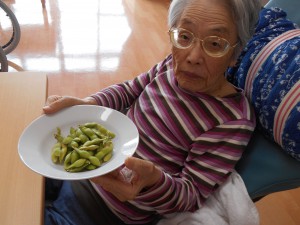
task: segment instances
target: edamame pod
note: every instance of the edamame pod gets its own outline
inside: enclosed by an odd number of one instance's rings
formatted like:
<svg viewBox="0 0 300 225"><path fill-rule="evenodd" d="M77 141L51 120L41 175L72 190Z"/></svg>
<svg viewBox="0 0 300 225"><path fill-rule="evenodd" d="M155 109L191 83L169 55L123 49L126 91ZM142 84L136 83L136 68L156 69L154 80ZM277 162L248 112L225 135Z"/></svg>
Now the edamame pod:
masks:
<svg viewBox="0 0 300 225"><path fill-rule="evenodd" d="M84 170L85 168L86 167L91 164L90 163L89 161L86 161L82 166L78 167L71 168L67 169L67 172L80 172Z"/></svg>
<svg viewBox="0 0 300 225"><path fill-rule="evenodd" d="M68 145L72 148L76 148L80 145L75 141L70 141L72 142Z"/></svg>
<svg viewBox="0 0 300 225"><path fill-rule="evenodd" d="M92 164L89 164L89 165L84 168L88 170L93 170L97 168L98 167Z"/></svg>
<svg viewBox="0 0 300 225"><path fill-rule="evenodd" d="M62 146L59 158L59 162L62 163L67 153L67 146L63 144L62 145Z"/></svg>
<svg viewBox="0 0 300 225"><path fill-rule="evenodd" d="M79 147L79 149L88 151L92 151L97 149L100 147L97 145L90 145L88 146L83 146Z"/></svg>
<svg viewBox="0 0 300 225"><path fill-rule="evenodd" d="M78 160L80 156L78 152L75 150L74 149L71 153L71 163L73 163Z"/></svg>
<svg viewBox="0 0 300 225"><path fill-rule="evenodd" d="M108 137L112 139L115 138L116 135L112 132L110 131L107 132Z"/></svg>
<svg viewBox="0 0 300 225"><path fill-rule="evenodd" d="M83 134L83 133L79 127L78 130L77 128L75 132L76 136L77 137L78 137Z"/></svg>
<svg viewBox="0 0 300 225"><path fill-rule="evenodd" d="M111 153L113 148L111 146L107 146L102 149L102 150L97 153L96 153L95 157L96 157L101 161L107 154Z"/></svg>
<svg viewBox="0 0 300 225"><path fill-rule="evenodd" d="M57 131L54 135L54 136L57 141L61 143L63 141L64 137L62 136L61 135L61 130L58 126L57 128Z"/></svg>
<svg viewBox="0 0 300 225"><path fill-rule="evenodd" d="M84 134L88 136L91 140L97 138L99 137L94 133L92 129L84 126L79 126L79 127Z"/></svg>
<svg viewBox="0 0 300 225"><path fill-rule="evenodd" d="M59 158L61 150L61 143L58 142L53 146L51 154L51 159L53 163L57 163L59 160Z"/></svg>
<svg viewBox="0 0 300 225"><path fill-rule="evenodd" d="M90 155L87 151L76 148L75 149L74 147L75 151L77 151L78 155L79 153L80 158L88 159L90 156Z"/></svg>
<svg viewBox="0 0 300 225"><path fill-rule="evenodd" d="M74 138L76 137L76 129L73 127L71 127L70 130L70 136Z"/></svg>
<svg viewBox="0 0 300 225"><path fill-rule="evenodd" d="M95 166L99 167L101 163L100 162L98 158L94 156L91 156L88 158L92 165L93 164Z"/></svg>
<svg viewBox="0 0 300 225"><path fill-rule="evenodd" d="M82 134L81 135L80 133L79 138L82 144L83 143L87 143L85 142L89 141L89 139L86 135Z"/></svg>
<svg viewBox="0 0 300 225"><path fill-rule="evenodd" d="M56 148L52 150L54 151L51 153L57 157L59 157L61 153L61 148Z"/></svg>
<svg viewBox="0 0 300 225"><path fill-rule="evenodd" d="M87 122L89 123L85 123L83 126L90 128L94 128L97 127L97 123L95 122Z"/></svg>
<svg viewBox="0 0 300 225"><path fill-rule="evenodd" d="M65 158L64 165L64 169L66 170L71 164L71 152L67 154Z"/></svg>
<svg viewBox="0 0 300 225"><path fill-rule="evenodd" d="M106 154L103 159L104 163L105 162L109 161L112 157L112 152L111 152L107 154Z"/></svg>
<svg viewBox="0 0 300 225"><path fill-rule="evenodd" d="M59 158L59 157L54 154L51 154L51 159L53 163L57 163Z"/></svg>
<svg viewBox="0 0 300 225"><path fill-rule="evenodd" d="M67 170L69 170L73 168L78 168L82 166L86 163L87 159L84 159L82 158L77 160L69 166L68 165Z"/></svg>
<svg viewBox="0 0 300 225"><path fill-rule="evenodd" d="M63 144L67 145L72 142L70 141L73 141L73 137L72 137L69 135L63 139L62 142Z"/></svg>
<svg viewBox="0 0 300 225"><path fill-rule="evenodd" d="M82 140L78 137L76 137L72 140L78 143L82 142L80 141Z"/></svg>
<svg viewBox="0 0 300 225"><path fill-rule="evenodd" d="M83 145L83 146L98 145L102 143L103 141L103 139L98 138L94 138L96 139L86 141Z"/></svg>

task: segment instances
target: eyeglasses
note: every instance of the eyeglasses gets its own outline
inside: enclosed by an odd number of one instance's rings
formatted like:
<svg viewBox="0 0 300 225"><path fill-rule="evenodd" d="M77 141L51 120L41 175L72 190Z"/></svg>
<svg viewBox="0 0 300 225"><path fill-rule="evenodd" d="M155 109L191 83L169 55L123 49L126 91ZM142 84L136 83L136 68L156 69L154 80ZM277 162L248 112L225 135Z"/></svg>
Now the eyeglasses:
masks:
<svg viewBox="0 0 300 225"><path fill-rule="evenodd" d="M207 55L211 56L212 57L221 57L225 55L229 50L230 48L234 48L236 47L238 43L237 43L232 46L230 44L226 39L216 36L209 36L204 38L203 40L199 38L195 37L193 33L189 31L182 28L171 28L169 31L170 38L173 45L177 48L182 49L186 49L192 46L193 42L197 39L201 42L203 49Z"/></svg>

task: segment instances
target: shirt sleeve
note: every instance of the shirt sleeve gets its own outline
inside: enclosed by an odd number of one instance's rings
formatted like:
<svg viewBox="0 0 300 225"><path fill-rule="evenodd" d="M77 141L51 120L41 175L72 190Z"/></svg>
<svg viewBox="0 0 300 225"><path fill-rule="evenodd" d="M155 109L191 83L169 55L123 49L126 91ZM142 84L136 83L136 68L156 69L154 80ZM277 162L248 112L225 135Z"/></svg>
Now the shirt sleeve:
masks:
<svg viewBox="0 0 300 225"><path fill-rule="evenodd" d="M126 81L122 83L118 84L112 85L90 96L96 100L98 105L108 107L120 111L124 110L130 107L140 95L148 84L157 76L161 73L160 72L165 70L166 65L170 60L172 56L168 56L167 58L153 67L147 72L141 74L132 80Z"/></svg>
<svg viewBox="0 0 300 225"><path fill-rule="evenodd" d="M227 178L234 169L237 162L240 158L250 139L255 126L255 122L244 119L233 121L220 125L208 131L199 137L192 145L187 158L180 174L171 175L164 173L158 183L146 191L142 193L134 200L146 207L150 207L162 214L184 211L194 211L202 206L204 202Z"/></svg>

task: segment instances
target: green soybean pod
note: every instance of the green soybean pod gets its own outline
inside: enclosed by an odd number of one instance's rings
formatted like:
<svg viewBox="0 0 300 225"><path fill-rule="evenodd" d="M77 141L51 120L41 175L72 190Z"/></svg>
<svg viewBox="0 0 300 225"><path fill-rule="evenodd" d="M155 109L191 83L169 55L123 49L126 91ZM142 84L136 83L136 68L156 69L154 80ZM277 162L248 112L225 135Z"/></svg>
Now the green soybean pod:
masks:
<svg viewBox="0 0 300 225"><path fill-rule="evenodd" d="M83 133L80 128L77 128L75 131L76 137L78 137L83 134Z"/></svg>
<svg viewBox="0 0 300 225"><path fill-rule="evenodd" d="M81 134L80 133L79 138L81 141L81 143L85 143L89 141L89 139L85 134Z"/></svg>
<svg viewBox="0 0 300 225"><path fill-rule="evenodd" d="M107 132L108 137L112 139L115 138L116 135L114 135L116 134L110 131Z"/></svg>
<svg viewBox="0 0 300 225"><path fill-rule="evenodd" d="M93 128L97 127L98 124L95 122L89 122L82 125L89 128Z"/></svg>
<svg viewBox="0 0 300 225"><path fill-rule="evenodd" d="M104 163L105 162L109 161L112 157L112 152L111 152L107 154L106 154L103 159Z"/></svg>
<svg viewBox="0 0 300 225"><path fill-rule="evenodd" d="M70 136L74 138L76 137L76 129L74 127L70 127Z"/></svg>
<svg viewBox="0 0 300 225"><path fill-rule="evenodd" d="M79 127L84 134L88 136L91 140L99 137L94 133L92 129L81 125Z"/></svg>
<svg viewBox="0 0 300 225"><path fill-rule="evenodd" d="M103 149L96 153L95 157L96 157L101 161L107 154L111 153L113 149L112 145L108 146L107 146L103 148Z"/></svg>
<svg viewBox="0 0 300 225"><path fill-rule="evenodd" d="M78 149L79 148L75 148L74 147L75 151L77 151L81 159L82 158L87 159L91 156L90 153L84 150Z"/></svg>
<svg viewBox="0 0 300 225"><path fill-rule="evenodd" d="M95 166L99 167L101 164L98 158L94 156L90 156L88 159L91 163L92 164Z"/></svg>
<svg viewBox="0 0 300 225"><path fill-rule="evenodd" d="M54 148L52 154L56 156L57 157L59 157L61 153L61 148L59 147L60 148L56 147L58 148Z"/></svg>
<svg viewBox="0 0 300 225"><path fill-rule="evenodd" d="M97 168L98 168L98 167L92 164L90 164L84 168L88 170L93 170Z"/></svg>
<svg viewBox="0 0 300 225"><path fill-rule="evenodd" d="M78 143L82 142L80 141L82 140L78 137L76 137L72 140Z"/></svg>
<svg viewBox="0 0 300 225"><path fill-rule="evenodd" d="M59 157L52 153L51 155L51 159L53 163L57 163L59 161Z"/></svg>
<svg viewBox="0 0 300 225"><path fill-rule="evenodd" d="M97 145L91 145L87 146L80 146L79 149L88 151L92 151L97 149L100 147Z"/></svg>
<svg viewBox="0 0 300 225"><path fill-rule="evenodd" d="M101 137L106 136L104 135L96 128L91 128L92 130L97 136L103 138Z"/></svg>
<svg viewBox="0 0 300 225"><path fill-rule="evenodd" d="M61 134L61 129L58 127L57 126L57 131L54 135L54 136L57 141L61 143L62 142L64 138Z"/></svg>
<svg viewBox="0 0 300 225"><path fill-rule="evenodd" d="M99 125L98 123L97 128L102 134L106 135L107 131L107 129L100 124Z"/></svg>
<svg viewBox="0 0 300 225"><path fill-rule="evenodd" d="M69 152L66 156L64 162L64 169L67 170L67 169L71 164L71 153L73 152Z"/></svg>
<svg viewBox="0 0 300 225"><path fill-rule="evenodd" d="M102 143L104 139L96 138L95 139L86 141L83 145L83 146L98 145Z"/></svg>
<svg viewBox="0 0 300 225"><path fill-rule="evenodd" d="M69 135L63 139L62 142L63 144L68 145L70 142L71 144L71 140L72 142L74 138L71 136Z"/></svg>
<svg viewBox="0 0 300 225"><path fill-rule="evenodd" d="M86 161L88 162L85 162L82 166L78 167L75 167L67 169L67 172L80 172L84 170L89 164L90 166L90 162Z"/></svg>
<svg viewBox="0 0 300 225"><path fill-rule="evenodd" d="M61 150L59 158L59 162L62 163L67 153L67 146L63 144L62 145Z"/></svg>
<svg viewBox="0 0 300 225"><path fill-rule="evenodd" d="M75 141L71 141L71 143L69 143L69 146L72 148L77 148L79 146L78 142Z"/></svg>
<svg viewBox="0 0 300 225"><path fill-rule="evenodd" d="M77 160L69 166L68 165L67 170L69 170L73 168L80 168L81 167L86 163L87 159L84 159L82 158Z"/></svg>
<svg viewBox="0 0 300 225"><path fill-rule="evenodd" d="M79 153L75 150L74 149L71 153L71 163L73 163L79 159L80 157Z"/></svg>
<svg viewBox="0 0 300 225"><path fill-rule="evenodd" d="M56 143L52 149L51 158L51 159L53 163L57 163L59 161L59 157L61 153L61 146L60 148L61 144L60 143Z"/></svg>

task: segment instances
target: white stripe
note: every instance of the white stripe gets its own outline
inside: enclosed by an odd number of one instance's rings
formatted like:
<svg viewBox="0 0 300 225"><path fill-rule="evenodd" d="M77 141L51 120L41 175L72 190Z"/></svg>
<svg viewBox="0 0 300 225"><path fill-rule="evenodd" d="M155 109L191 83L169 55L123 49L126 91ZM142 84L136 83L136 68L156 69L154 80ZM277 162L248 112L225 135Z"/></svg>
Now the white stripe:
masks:
<svg viewBox="0 0 300 225"><path fill-rule="evenodd" d="M223 141L234 144L239 145L247 145L248 142L244 142L233 140L235 139L227 138L221 138L223 139L208 137L199 137L195 140L200 141L207 141L213 143L217 143L221 141Z"/></svg>
<svg viewBox="0 0 300 225"><path fill-rule="evenodd" d="M275 38L271 41L262 49L260 51L256 57L253 61L249 69L246 77L245 86L245 92L247 96L250 100L252 99L253 83L254 80L259 70L263 64L267 59L274 49L284 42L300 35L300 29L295 29L286 32L282 34Z"/></svg>
<svg viewBox="0 0 300 225"><path fill-rule="evenodd" d="M299 102L300 100L300 79L289 91L282 100L276 111L274 118L274 124L273 133L275 141L279 144L282 145L282 141L283 129L284 131L286 121L292 110Z"/></svg>
<svg viewBox="0 0 300 225"><path fill-rule="evenodd" d="M174 159L171 154L171 156L164 154L161 150L159 153L161 157L169 161L171 161L176 164L180 166L181 164L181 162L175 161L174 160ZM156 146L151 144L143 139L141 135L140 138L140 139L144 141L144 142L149 148L150 149L155 149L157 148L157 144ZM144 152L142 151L138 151L137 154L142 158L146 160L148 159L148 157L142 153Z"/></svg>
<svg viewBox="0 0 300 225"><path fill-rule="evenodd" d="M215 182L211 180L207 177L205 176L201 173L198 172L200 171L196 171L192 168L190 167L188 168L191 173L192 173L197 177L198 177L203 180L207 183L211 185L212 186L216 185L215 184Z"/></svg>
<svg viewBox="0 0 300 225"><path fill-rule="evenodd" d="M188 136L191 137L192 135L191 131L188 128L182 118L183 118L182 116L178 114L178 112L174 106L170 101L169 98L164 98L164 99L167 103L170 108L171 108L172 112L173 113L180 124L184 129ZM163 87L162 89L160 82L157 82L159 88L163 96L167 96L168 95L165 91ZM151 100L152 101L154 105L155 103L155 102Z"/></svg>
<svg viewBox="0 0 300 225"><path fill-rule="evenodd" d="M203 102L207 108L208 108L210 113L214 116L214 118L218 120L219 124L223 124L224 122L223 120L216 111L212 108L211 104L210 104L205 100L203 100ZM223 105L225 102L222 101Z"/></svg>
<svg viewBox="0 0 300 225"><path fill-rule="evenodd" d="M224 174L226 174L229 172L225 169L221 169L223 168L213 166L201 161L202 160L196 160L197 164L201 165L206 168L213 169L211 170L217 171Z"/></svg>
<svg viewBox="0 0 300 225"><path fill-rule="evenodd" d="M146 116L149 123L150 121L150 123L155 129L155 131L161 135L163 139L175 147L181 148L181 146L176 143L165 135L165 133L158 127L156 125L147 114L144 114L145 118ZM156 103L153 98L149 98L149 99L155 108L157 109L159 108L157 104ZM163 117L160 110L156 110L157 115L158 113L159 118L163 118ZM140 123L139 126L142 130L143 125L142 127Z"/></svg>
<svg viewBox="0 0 300 225"><path fill-rule="evenodd" d="M239 112L237 112L235 108L230 106L227 102L223 101L225 102L223 103L225 107L226 106L229 110L230 111L234 114L237 119L241 119L242 118Z"/></svg>
<svg viewBox="0 0 300 225"><path fill-rule="evenodd" d="M254 128L253 126L249 126L244 124L243 125L239 124L222 124L222 126L217 126L223 129L234 129L232 130L237 129L248 130L252 131Z"/></svg>

